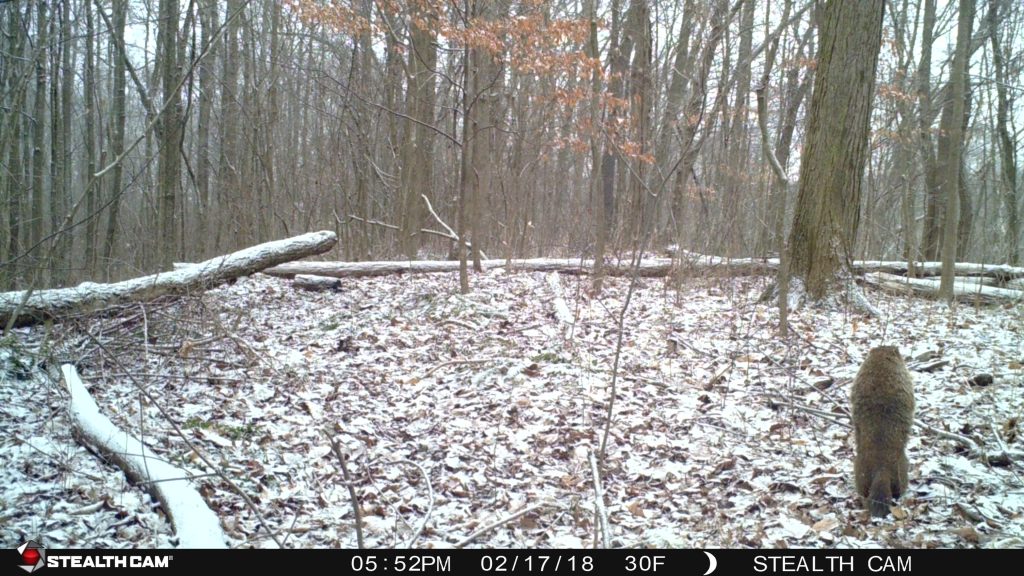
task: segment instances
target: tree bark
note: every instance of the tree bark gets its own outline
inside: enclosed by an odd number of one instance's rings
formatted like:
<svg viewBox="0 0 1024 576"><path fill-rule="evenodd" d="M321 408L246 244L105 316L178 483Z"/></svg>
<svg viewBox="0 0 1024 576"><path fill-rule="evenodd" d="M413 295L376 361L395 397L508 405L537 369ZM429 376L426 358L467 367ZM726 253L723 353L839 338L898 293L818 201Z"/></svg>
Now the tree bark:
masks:
<svg viewBox="0 0 1024 576"><path fill-rule="evenodd" d="M963 122L967 92L967 73L974 7L973 0L960 0L957 31L957 44L951 70L952 93L950 131L950 153L946 161L946 171L943 183L947 203L944 225L942 258L943 266L942 278L939 292L941 297L952 303L956 294L953 287L954 275L954 264L956 260L960 202L959 195L963 146L962 142L964 129Z"/></svg>
<svg viewBox="0 0 1024 576"><path fill-rule="evenodd" d="M806 139L801 169L796 211L789 242L791 272L803 280L808 294L814 300L821 300L837 280L849 274L849 263L859 221L861 180L867 156L870 115L876 66L880 47L884 2L880 0L851 2L832 0L826 5Z"/></svg>
<svg viewBox="0 0 1024 576"><path fill-rule="evenodd" d="M420 243L419 230L422 226L425 215L420 198L421 193L432 197L434 132L427 126L433 126L435 104L437 53L435 38L437 15L430 11L413 6L409 16L409 40L407 70L406 112L411 120L406 121L401 153L401 192L402 196L401 213L402 218L401 247L407 258L415 259Z"/></svg>
<svg viewBox="0 0 1024 576"><path fill-rule="evenodd" d="M995 127L999 152L1000 178L1007 230L1007 262L1012 265L1021 264L1020 249L1020 226L1018 213L1017 182L1017 166L1014 142L1010 132L1009 110L1011 102L1008 95L1007 86L1008 81L1003 52L1004 48L1000 45L998 18L1000 4L999 0L990 0L988 11L992 52L992 61L995 72L995 84L997 100L996 121Z"/></svg>
<svg viewBox="0 0 1024 576"><path fill-rule="evenodd" d="M119 158L124 151L125 146L126 108L126 63L124 58L114 58L112 88L112 122L110 144L111 151L110 158ZM121 201L121 192L123 168L121 162L117 162L105 178L110 206L104 238L102 253L105 277L109 278L119 224L119 216ZM125 31L128 0L113 0L112 5L112 40L115 44L123 46Z"/></svg>
<svg viewBox="0 0 1024 576"><path fill-rule="evenodd" d="M35 60L36 78L34 96L34 105L32 123L33 136L32 149L32 197L31 204L29 245L38 257L40 252L39 245L43 236L44 210L44 195L46 156L44 149L46 124L47 62L49 46L48 42L47 2L37 2L36 39L38 47ZM33 273L34 277L39 278L43 276L42 270L38 268ZM36 265L41 265L37 260Z"/></svg>
<svg viewBox="0 0 1024 576"><path fill-rule="evenodd" d="M16 325L26 325L76 312L87 312L123 302L150 300L166 294L182 294L209 288L239 276L248 275L285 262L326 252L334 246L337 240L334 232L322 231L258 245L171 272L164 272L111 284L84 283L74 288L0 293L0 324L6 325L13 314Z"/></svg>
<svg viewBox="0 0 1024 576"><path fill-rule="evenodd" d="M196 188L198 204L197 209L197 237L192 249L201 255L206 253L208 236L207 231L212 209L210 191L210 170L212 163L211 138L211 125L216 92L214 63L215 57L213 52L200 64L198 76L199 94L196 143ZM217 0L205 0L199 4L199 11L201 30L201 43L203 47L209 46L213 39L213 35L219 26L219 9Z"/></svg>
<svg viewBox="0 0 1024 576"><path fill-rule="evenodd" d="M159 245L156 250L161 267L169 268L179 251L179 243L181 164L180 144L183 137L183 118L180 103L180 93L177 89L179 77L179 53L178 30L179 0L160 0L160 24L158 34L158 42L161 48L161 58L158 64L164 101L166 108L159 122L158 137L160 150L159 155L158 197Z"/></svg>
<svg viewBox="0 0 1024 576"><path fill-rule="evenodd" d="M92 176L96 171L96 157L97 143L95 131L96 99L95 72L95 55L94 42L95 26L92 5L86 0L81 4L85 15L86 29L85 40L85 55L83 63L83 93L84 107L86 171L82 174L85 189L87 218L85 239L85 270L92 271L96 266L97 231L100 214L95 214L99 203L97 182Z"/></svg>

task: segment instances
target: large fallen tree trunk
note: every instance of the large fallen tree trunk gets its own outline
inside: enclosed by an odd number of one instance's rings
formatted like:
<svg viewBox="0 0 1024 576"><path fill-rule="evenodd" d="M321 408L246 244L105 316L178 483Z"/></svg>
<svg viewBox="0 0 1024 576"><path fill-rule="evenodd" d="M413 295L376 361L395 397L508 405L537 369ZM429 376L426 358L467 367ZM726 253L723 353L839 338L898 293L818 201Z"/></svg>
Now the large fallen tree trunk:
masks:
<svg viewBox="0 0 1024 576"><path fill-rule="evenodd" d="M267 274L289 278L301 275L338 278L349 278L387 275L456 272L460 263L456 261L375 261L353 262L323 261L294 261L263 270ZM684 252L681 261L665 258L652 258L643 260L638 269L639 275L647 277L664 277L676 268L704 276L734 276L773 274L778 270L778 258L731 258ZM494 259L481 261L484 269L507 268L518 271L557 272L572 274L588 274L592 272L593 260L584 259L539 258L510 260ZM975 276L991 278L1000 286L1012 279L1024 278L1024 268L1000 265L957 263L954 270L957 276ZM874 272L904 275L907 270L906 262L892 261L854 261L853 270L860 274ZM629 276L632 272L632 263L628 260L613 260L605 264L605 272L612 276ZM938 276L941 272L941 262L922 262L917 264L917 274L924 276ZM329 287L329 283L319 287L312 278L302 278L303 287L315 289ZM176 264L177 268L185 269L195 265L189 264Z"/></svg>
<svg viewBox="0 0 1024 576"><path fill-rule="evenodd" d="M1018 290L986 286L977 278L956 278L953 287L955 297L961 301L977 303L994 304L1020 301L1024 296L1024 292ZM863 275L863 282L887 291L903 294L911 294L929 297L938 297L940 280L930 278L918 278L914 279L886 273L871 273Z"/></svg>
<svg viewBox="0 0 1024 576"><path fill-rule="evenodd" d="M336 234L329 231L321 231L258 245L187 267L111 284L82 283L77 287L47 290L0 293L0 325L6 325L13 314L16 325L25 325L72 312L94 310L120 302L146 300L167 294L179 294L202 290L240 276L249 275L269 267L312 255L321 254L331 249L337 242Z"/></svg>
<svg viewBox="0 0 1024 576"><path fill-rule="evenodd" d="M69 411L72 422L74 436L82 443L122 469L129 478L145 487L161 504L174 526L181 548L225 548L225 537L218 519L195 489L189 485L187 473L168 463L166 458L153 453L144 443L116 426L102 414L72 365L64 364L61 369L70 395Z"/></svg>
<svg viewBox="0 0 1024 576"><path fill-rule="evenodd" d="M737 274L748 269L754 274L778 270L779 258L735 258L729 259L718 256L702 254L683 250L680 257L684 263L703 268L718 266L727 268ZM1000 264L957 263L954 266L954 275L964 277L986 277L994 279L1002 285L1012 280L1024 278L1024 268ZM900 261L857 260L852 263L853 271L860 274L876 272L905 276L908 271L907 261ZM920 277L941 276L942 262L915 262L915 271ZM670 250L670 254L675 254L676 250Z"/></svg>
<svg viewBox="0 0 1024 576"><path fill-rule="evenodd" d="M960 277L986 277L1004 283L1017 278L1024 278L1024 267L1016 267L1005 265L968 263L954 263L954 275ZM876 272L903 275L907 274L907 263L903 261L853 261L853 271L863 273ZM916 262L915 269L918 276L941 276L941 262Z"/></svg>
<svg viewBox="0 0 1024 576"><path fill-rule="evenodd" d="M433 273L458 271L459 261L370 261L364 262L296 261L266 269L263 273L283 277L293 277L299 275L327 276L336 278L361 277L408 273ZM552 259L543 258L514 260L494 259L481 261L483 269L506 268L517 271L556 272L572 274L589 274L593 266L593 260L569 259ZM672 268L672 260L663 258L644 260L638 270L639 275L652 277L665 276ZM608 275L626 276L632 273L632 264L628 261L606 263L604 270Z"/></svg>

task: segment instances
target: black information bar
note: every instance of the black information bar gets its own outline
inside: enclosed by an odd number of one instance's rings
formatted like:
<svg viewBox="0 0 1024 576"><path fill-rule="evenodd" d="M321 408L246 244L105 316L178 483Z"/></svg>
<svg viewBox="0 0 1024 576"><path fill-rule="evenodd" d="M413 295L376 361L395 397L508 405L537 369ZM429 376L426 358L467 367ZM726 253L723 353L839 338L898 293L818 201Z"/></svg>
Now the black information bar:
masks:
<svg viewBox="0 0 1024 576"><path fill-rule="evenodd" d="M200 573L223 573L229 576L254 574L319 573L362 575L543 575L654 575L693 576L747 574L926 574L951 572L971 575L1024 564L1024 550L632 550L267 550L72 550L40 549L26 557L11 548L7 556L6 574L28 573L24 558L32 559L36 572L45 573L76 570L120 572L126 571L156 574L182 573L196 576Z"/></svg>

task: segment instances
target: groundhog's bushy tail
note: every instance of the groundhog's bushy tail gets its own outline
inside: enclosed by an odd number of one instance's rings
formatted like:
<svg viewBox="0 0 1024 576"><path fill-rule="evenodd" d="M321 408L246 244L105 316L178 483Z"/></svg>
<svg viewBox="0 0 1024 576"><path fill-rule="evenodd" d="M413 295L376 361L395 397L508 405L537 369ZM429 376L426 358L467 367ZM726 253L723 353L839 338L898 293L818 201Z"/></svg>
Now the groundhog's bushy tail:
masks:
<svg viewBox="0 0 1024 576"><path fill-rule="evenodd" d="M877 517L884 517L889 515L892 498L891 480L888 473L883 470L877 470L873 476L869 492L868 503L868 507L872 516Z"/></svg>

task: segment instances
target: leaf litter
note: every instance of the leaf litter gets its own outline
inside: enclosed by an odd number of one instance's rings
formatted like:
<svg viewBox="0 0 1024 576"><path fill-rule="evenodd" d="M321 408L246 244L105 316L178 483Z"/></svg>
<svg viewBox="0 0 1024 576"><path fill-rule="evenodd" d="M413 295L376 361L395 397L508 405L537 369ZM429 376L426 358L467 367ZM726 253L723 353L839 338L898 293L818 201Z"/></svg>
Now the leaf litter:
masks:
<svg viewBox="0 0 1024 576"><path fill-rule="evenodd" d="M295 291L287 280L257 275L198 295L124 307L42 328L20 329L0 347L0 539L7 548L33 537L52 547L169 547L177 540L157 503L75 442L68 425L66 394L53 376L59 363L74 362L97 402L113 421L195 476L196 484L237 547L273 547L273 540L239 496L190 451L156 409L142 401L136 387L144 385L196 445L250 496L274 533L292 547L355 547L353 506L329 438L339 441L359 501L367 547L448 547L459 543L479 547L589 547L595 538L594 482L588 458L601 447L620 315L630 280L609 278L601 297L593 297L586 277L563 276L560 287L544 274L494 271L472 276L473 293L459 296L451 274L342 279L335 292ZM756 300L766 278L688 280L678 291L659 279L640 279L626 314L614 411L601 478L614 547L1024 547L1024 448L1019 424L1024 408L1024 314L1020 306L973 308L869 292L883 316L871 320L839 307L795 311L788 340L777 337L777 310ZM882 343L899 345L905 357L946 361L936 369L912 360L918 419L935 430L915 428L907 449L912 471L909 491L886 521L868 520L852 487L853 442L848 422L848 387L868 349ZM987 459L936 429L972 439ZM979 373L993 374L993 384L977 387L969 380Z"/></svg>

